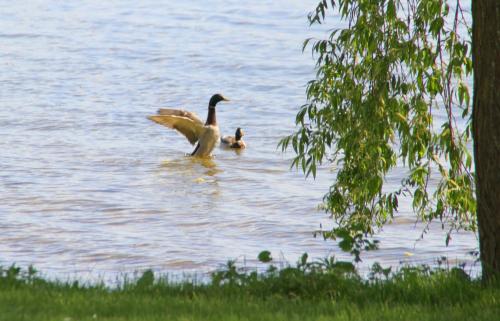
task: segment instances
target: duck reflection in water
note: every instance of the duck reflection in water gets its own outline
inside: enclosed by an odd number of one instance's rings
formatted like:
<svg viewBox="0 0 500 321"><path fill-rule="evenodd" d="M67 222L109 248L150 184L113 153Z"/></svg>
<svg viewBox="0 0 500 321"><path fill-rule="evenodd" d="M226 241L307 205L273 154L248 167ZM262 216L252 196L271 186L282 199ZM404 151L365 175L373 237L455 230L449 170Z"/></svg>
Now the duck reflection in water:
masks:
<svg viewBox="0 0 500 321"><path fill-rule="evenodd" d="M199 175L204 175L214 177L219 173L223 172L223 170L219 169L215 161L211 158L190 157L188 153L186 157L178 158L179 159L165 160L162 162L161 167L168 170L171 174L187 177L191 176L196 181L204 181L204 179L200 179ZM204 172L203 169L207 169Z"/></svg>

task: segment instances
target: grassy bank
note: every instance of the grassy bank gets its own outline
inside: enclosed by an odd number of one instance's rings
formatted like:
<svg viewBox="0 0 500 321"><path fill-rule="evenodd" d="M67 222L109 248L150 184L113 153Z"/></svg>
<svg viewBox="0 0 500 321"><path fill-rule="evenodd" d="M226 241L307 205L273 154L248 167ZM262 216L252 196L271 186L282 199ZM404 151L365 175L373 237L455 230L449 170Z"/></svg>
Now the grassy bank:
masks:
<svg viewBox="0 0 500 321"><path fill-rule="evenodd" d="M172 283L147 271L137 280L122 283L118 288L112 288L102 285L81 285L77 283L48 281L38 277L31 271L22 271L14 267L0 271L0 320L59 320L63 321L82 320L483 320L497 320L500 313L500 287L497 283L485 287L477 280L472 280L459 269L432 271L425 267L403 268L394 273L376 266L368 279L360 278L349 264L325 260L317 263L300 263L296 266L279 270L273 267L261 274L241 272L233 263L213 275L211 282L203 284L183 283Z"/></svg>

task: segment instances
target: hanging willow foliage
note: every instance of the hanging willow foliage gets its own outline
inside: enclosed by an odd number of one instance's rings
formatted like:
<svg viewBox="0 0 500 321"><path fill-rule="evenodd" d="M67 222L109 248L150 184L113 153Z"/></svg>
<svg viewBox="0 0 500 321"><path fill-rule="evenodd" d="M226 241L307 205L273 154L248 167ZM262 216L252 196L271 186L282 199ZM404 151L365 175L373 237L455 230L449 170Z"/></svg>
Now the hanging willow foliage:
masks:
<svg viewBox="0 0 500 321"><path fill-rule="evenodd" d="M306 175L316 176L316 167L326 161L334 163L339 167L336 178L324 198L324 208L338 223L334 230L322 232L326 238L342 237L341 248L352 250L359 260L360 249L373 246L365 237L373 234L380 227L391 220L398 208L398 199L404 195L411 195L413 209L422 221L440 220L448 230L447 245L452 231L460 229L476 229L473 162L468 146L471 138L470 95L465 80L472 72L470 32L466 17L471 14L463 10L459 0L451 5L444 0L350 0L330 1L322 0L309 16L310 24L323 24L329 14L339 14L348 27L333 30L327 39L306 39L304 48L310 47L317 60L317 76L307 86L308 103L301 107L296 117L297 131L291 135L282 139L280 145L284 151L291 146L296 154L291 165L302 169ZM396 166L407 168L407 175L396 190L388 191L384 186L386 175ZM437 109L447 117L436 118ZM438 183L430 185L431 178Z"/></svg>

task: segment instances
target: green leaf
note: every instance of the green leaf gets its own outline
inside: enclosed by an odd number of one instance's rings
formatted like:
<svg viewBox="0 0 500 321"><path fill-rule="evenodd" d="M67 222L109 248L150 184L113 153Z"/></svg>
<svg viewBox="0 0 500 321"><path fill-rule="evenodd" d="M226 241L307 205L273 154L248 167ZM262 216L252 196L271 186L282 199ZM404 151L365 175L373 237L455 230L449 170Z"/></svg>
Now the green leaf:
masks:
<svg viewBox="0 0 500 321"><path fill-rule="evenodd" d="M265 251L261 251L258 255L258 260L263 263L267 263L271 261L272 261L271 252L266 250Z"/></svg>
<svg viewBox="0 0 500 321"><path fill-rule="evenodd" d="M303 267L304 266L307 264L308 255L309 254L305 253L301 256L300 263Z"/></svg>

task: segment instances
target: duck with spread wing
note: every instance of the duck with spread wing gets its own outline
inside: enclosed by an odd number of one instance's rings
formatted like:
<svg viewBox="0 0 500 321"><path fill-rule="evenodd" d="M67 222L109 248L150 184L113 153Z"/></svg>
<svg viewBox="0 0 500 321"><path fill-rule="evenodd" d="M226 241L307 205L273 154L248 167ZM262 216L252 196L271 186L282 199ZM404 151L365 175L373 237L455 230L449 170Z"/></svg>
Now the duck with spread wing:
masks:
<svg viewBox="0 0 500 321"><path fill-rule="evenodd" d="M230 101L221 94L216 94L211 97L209 102L207 119L205 124L195 113L177 109L159 109L156 115L147 118L157 123L177 131L185 136L192 145L197 144L195 149L191 154L192 156L203 157L211 156L211 153L219 141L220 137L219 128L216 119L216 105L221 101Z"/></svg>

